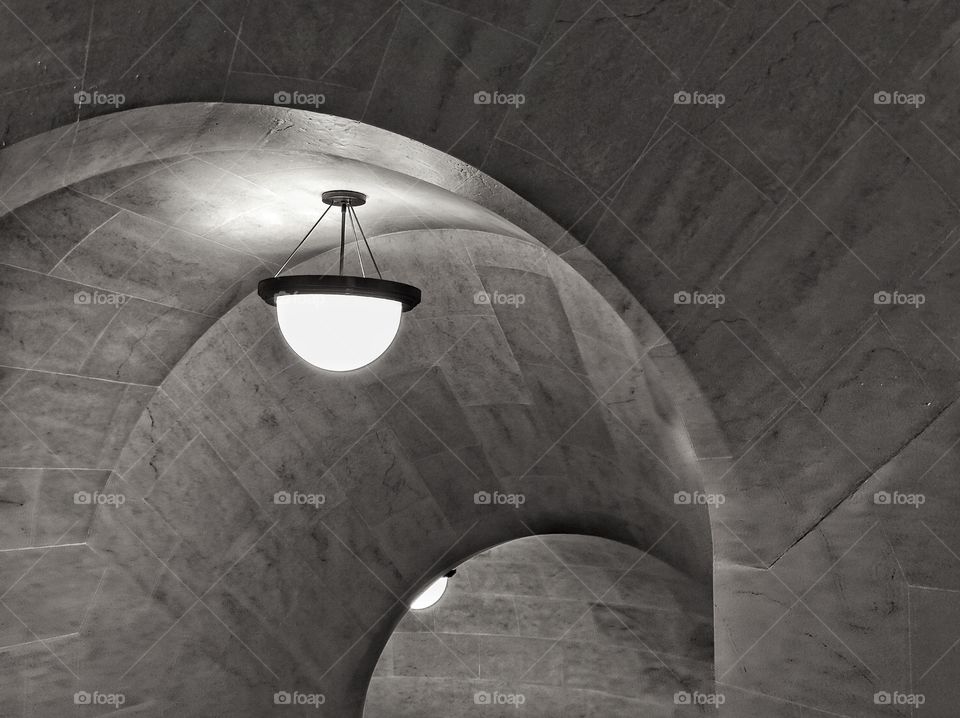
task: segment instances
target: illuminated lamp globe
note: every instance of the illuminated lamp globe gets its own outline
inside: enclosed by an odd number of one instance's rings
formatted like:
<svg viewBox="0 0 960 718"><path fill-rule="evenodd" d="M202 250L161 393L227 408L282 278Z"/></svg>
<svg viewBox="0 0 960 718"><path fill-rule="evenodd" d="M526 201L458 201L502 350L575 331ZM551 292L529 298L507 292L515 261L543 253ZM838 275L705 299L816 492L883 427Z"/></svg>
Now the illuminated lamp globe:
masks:
<svg viewBox="0 0 960 718"><path fill-rule="evenodd" d="M413 286L386 280L361 277L329 275L293 275L262 280L259 286L260 297L276 307L278 323L283 337L294 352L310 364L329 371L342 372L354 370L367 365L382 355L392 343L399 329L402 313L416 306L420 300L420 290Z"/></svg>

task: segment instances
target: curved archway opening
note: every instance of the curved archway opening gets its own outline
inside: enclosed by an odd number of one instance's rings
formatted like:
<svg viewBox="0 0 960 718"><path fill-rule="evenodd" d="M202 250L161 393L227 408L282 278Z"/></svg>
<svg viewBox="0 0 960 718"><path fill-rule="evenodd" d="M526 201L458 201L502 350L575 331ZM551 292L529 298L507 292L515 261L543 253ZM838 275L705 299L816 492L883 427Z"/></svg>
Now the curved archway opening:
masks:
<svg viewBox="0 0 960 718"><path fill-rule="evenodd" d="M712 695L713 667L712 603L710 590L666 563L635 548L599 537L571 534L550 534L518 538L477 554L460 565L439 600L427 609L407 611L382 652L368 690L363 718L445 718L450 715L485 716L493 709L519 715L589 715L606 716L669 715Z"/></svg>

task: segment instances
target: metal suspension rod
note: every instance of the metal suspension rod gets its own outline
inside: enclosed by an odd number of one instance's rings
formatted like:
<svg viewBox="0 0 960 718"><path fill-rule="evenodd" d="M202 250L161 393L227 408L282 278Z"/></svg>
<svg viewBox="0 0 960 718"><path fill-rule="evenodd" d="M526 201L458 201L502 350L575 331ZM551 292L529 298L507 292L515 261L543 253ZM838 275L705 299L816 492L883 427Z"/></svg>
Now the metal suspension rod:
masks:
<svg viewBox="0 0 960 718"><path fill-rule="evenodd" d="M344 201L341 205L341 222L340 245L339 270L339 275L343 275L345 244L345 224L348 204Z"/></svg>
<svg viewBox="0 0 960 718"><path fill-rule="evenodd" d="M280 274L290 261L294 255L322 220L331 207L329 205L320 217L306 234L287 258L274 276L276 277Z"/></svg>
<svg viewBox="0 0 960 718"><path fill-rule="evenodd" d="M355 211L351 207L351 212L356 222L365 245L380 279L383 279L382 274L379 269L377 262L360 223Z"/></svg>
<svg viewBox="0 0 960 718"><path fill-rule="evenodd" d="M362 256L359 245L359 238L357 234L356 226L353 219L353 214L352 210L349 214L351 226L355 239L355 245L362 277L365 277L365 273L362 258Z"/></svg>

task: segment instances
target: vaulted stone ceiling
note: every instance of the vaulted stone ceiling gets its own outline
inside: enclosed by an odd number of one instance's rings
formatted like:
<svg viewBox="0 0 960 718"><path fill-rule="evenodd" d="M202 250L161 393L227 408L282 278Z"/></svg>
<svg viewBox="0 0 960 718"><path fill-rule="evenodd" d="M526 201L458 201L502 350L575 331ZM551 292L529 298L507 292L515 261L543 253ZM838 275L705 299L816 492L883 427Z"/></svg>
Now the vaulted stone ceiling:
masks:
<svg viewBox="0 0 960 718"><path fill-rule="evenodd" d="M4 335L3 454L6 527L4 607L11 625L4 692L16 712L59 714L76 691L123 696L128 710L262 715L278 690L323 694L328 715L358 714L377 658L413 590L472 553L521 534L561 530L608 536L653 553L696 579L699 595L710 595L711 542L706 506L675 504L674 493L703 490L695 455L682 421L676 388L663 334L620 287L623 319L573 267L491 207L531 229L557 236L560 228L499 184L448 156L386 132L297 111L196 104L132 111L88 124L65 164L32 170L16 196L22 204L4 217ZM387 274L433 288L377 367L340 377L318 373L295 359L280 337L273 312L252 292L254 280L272 272L318 209L306 188L337 181L365 187L371 200L361 213ZM696 690L700 677L649 654L650 680L666 690ZM304 249L297 271L328 271L337 258L325 231ZM276 504L278 490L323 496L322 508ZM529 497L521 506L477 503L477 491ZM114 150L133 138L153 159ZM513 303L477 301L482 291L524 299ZM76 495L124 497L119 506L76 499ZM315 151L324 138L339 140L339 156ZM578 263L600 277L604 270L585 254Z"/></svg>
<svg viewBox="0 0 960 718"><path fill-rule="evenodd" d="M960 138L956 129L960 12L951 2L715 2L350 3L184 2L152 6L126 2L7 2L1 7L3 143L14 143L0 154L0 198L24 226L56 215L31 217L26 202L51 188L30 178L59 171L67 185L70 166L91 166L97 158L70 159L85 143L82 119L115 111L110 105L75 106L73 94L82 89L126 95L122 109L188 100L269 103L279 90L324 94L322 111L398 132L475 165L546 212L563 229L555 236L536 235L603 291L618 311L634 311L590 259L598 258L649 312L672 342L657 360L693 382L671 388L684 397L705 393L724 433L716 435L708 411L683 416L707 485L728 499L711 513L716 564L717 672L731 715L910 715L910 706L876 706L875 691L926 694L915 715L949 715L960 698L955 681L960 550L953 445L957 437L958 342L955 233L960 195ZM521 107L473 104L473 93L498 89L526 96ZM676 304L676 291L721 292L723 306ZM922 507L876 504L877 491L924 494ZM723 93L723 105L674 104L674 92ZM925 304L877 305L876 291L922 293ZM877 91L924 94L921 106L876 103ZM154 160L133 133L118 150Z"/></svg>

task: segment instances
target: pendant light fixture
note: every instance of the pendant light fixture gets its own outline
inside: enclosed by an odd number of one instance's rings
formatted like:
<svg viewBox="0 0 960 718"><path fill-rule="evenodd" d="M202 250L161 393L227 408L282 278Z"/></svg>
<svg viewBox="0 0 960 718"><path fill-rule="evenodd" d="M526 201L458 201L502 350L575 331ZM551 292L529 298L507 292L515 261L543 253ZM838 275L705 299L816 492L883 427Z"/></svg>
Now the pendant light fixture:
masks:
<svg viewBox="0 0 960 718"><path fill-rule="evenodd" d="M284 338L293 351L310 364L329 371L344 372L361 368L381 356L392 343L398 331L402 314L414 308L421 300L421 291L417 287L384 279L354 209L366 203L366 195L347 189L322 192L322 200L328 207L282 265L275 276L258 282L258 294L267 303L276 307L279 327ZM339 275L280 275L299 249L329 211L339 205L341 212ZM345 229L348 218L354 234L361 276L344 275ZM366 277L359 244L361 237L379 278Z"/></svg>
<svg viewBox="0 0 960 718"><path fill-rule="evenodd" d="M447 586L448 580L456 574L456 569L453 569L434 581L410 603L410 609L416 610L420 610L431 607L438 602L443 595Z"/></svg>

